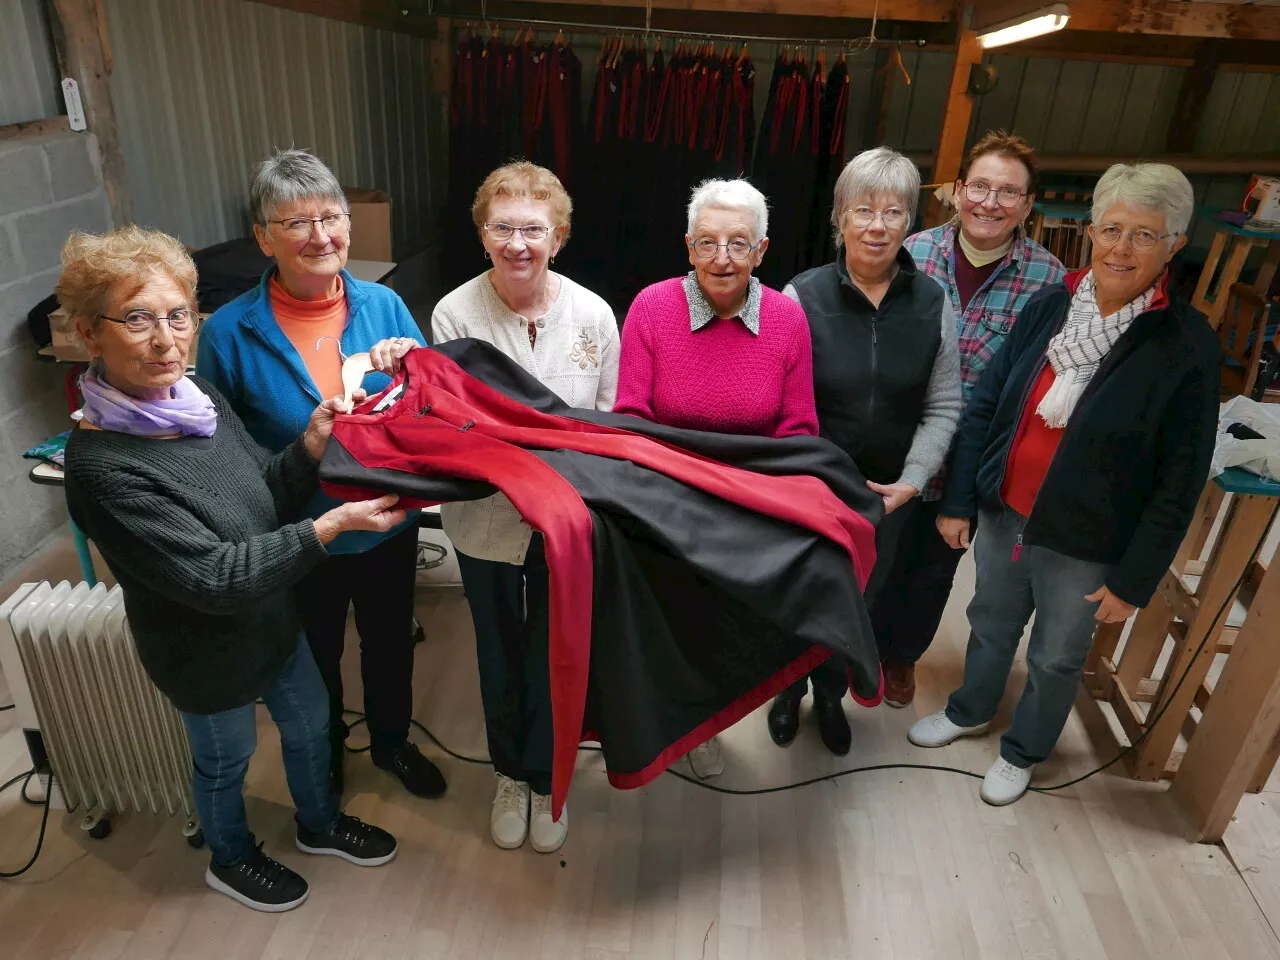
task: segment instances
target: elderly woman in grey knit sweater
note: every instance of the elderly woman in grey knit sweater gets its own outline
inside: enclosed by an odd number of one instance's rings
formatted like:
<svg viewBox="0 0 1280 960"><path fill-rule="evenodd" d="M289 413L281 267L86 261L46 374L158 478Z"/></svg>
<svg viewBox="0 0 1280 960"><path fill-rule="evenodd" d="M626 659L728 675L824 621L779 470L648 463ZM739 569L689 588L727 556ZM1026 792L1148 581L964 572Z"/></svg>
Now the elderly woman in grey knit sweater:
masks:
<svg viewBox="0 0 1280 960"><path fill-rule="evenodd" d="M878 637L877 598L897 589L888 579L896 539L918 502L917 495L944 463L963 408L955 317L940 287L918 268L902 246L915 215L920 188L919 171L907 157L883 147L865 151L850 161L837 180L831 218L840 254L835 262L799 274L783 291L802 305L811 328L815 396L820 433L846 451L884 502L886 516L877 531L877 562L865 591L869 612ZM847 680L837 668L821 667L813 672L814 708L823 742L838 756L849 751L852 736L841 703ZM799 705L809 683L803 678L774 700L768 719L771 736L780 747L790 743L798 731Z"/></svg>
<svg viewBox="0 0 1280 960"><path fill-rule="evenodd" d="M206 884L256 911L281 912L301 904L309 892L306 880L262 851L248 827L241 788L257 736L255 701L261 697L278 728L287 783L297 808L295 846L305 853L336 856L365 867L386 863L396 855L397 841L385 831L342 813L329 786L328 697L301 630L292 586L327 556L326 544L346 530L387 530L405 519L393 497L341 505L312 520L303 509L317 487L317 465L343 398L332 398L314 411L304 434L273 457L254 442L225 399L209 383L184 375L188 353L198 325L195 266L180 242L162 233L129 226L101 237L75 233L65 246L57 293L94 361L83 381L83 418L67 443L65 491L70 515L95 542L123 590L126 612L144 670L180 713L191 748L193 799L211 855Z"/></svg>

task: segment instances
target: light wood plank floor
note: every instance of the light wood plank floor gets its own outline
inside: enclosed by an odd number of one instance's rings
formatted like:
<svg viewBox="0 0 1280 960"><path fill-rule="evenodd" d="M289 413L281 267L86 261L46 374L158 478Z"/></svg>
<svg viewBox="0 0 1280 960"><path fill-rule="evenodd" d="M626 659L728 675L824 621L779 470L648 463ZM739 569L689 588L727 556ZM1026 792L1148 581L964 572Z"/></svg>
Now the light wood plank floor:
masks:
<svg viewBox="0 0 1280 960"><path fill-rule="evenodd" d="M1251 861L1243 878L1221 847L1189 844L1164 788L1104 774L1057 795L1031 795L1009 808L989 808L978 799L978 781L931 771L883 771L756 798L720 796L665 776L641 791L621 792L607 786L598 755L583 753L571 798L570 838L559 855L499 851L487 837L493 777L486 768L440 758L450 782L448 798L432 802L409 797L362 756L349 760L349 810L398 834L401 854L388 868L362 870L331 858L306 858L291 845L291 812L274 729L265 717L247 791L251 822L270 852L308 876L313 894L303 908L280 916L256 914L206 889L202 880L206 854L187 848L176 820L121 815L110 839L90 841L72 816L52 816L42 858L27 876L0 884L0 958L246 958L280 960L359 958L790 958L1095 958L1181 960L1280 958L1280 944L1254 894L1276 921L1280 910L1280 874L1267 873L1280 848L1279 794L1246 799L1271 816L1246 830ZM727 769L719 784L743 788L786 783L855 764L898 761L946 764L983 772L995 753L994 737L925 752L906 743L905 730L918 714L937 709L960 676L971 571L966 564L941 634L920 668L916 709L849 707L855 750L842 762L825 754L810 723L789 751L772 747L761 710L724 735ZM418 610L430 636L416 656L417 717L457 751L481 757L484 745L469 616L459 593L422 593ZM0 798L0 869L12 869L29 857L40 815L11 790ZM1040 769L1038 783L1060 782L1097 764L1089 732L1074 715L1054 757ZM0 714L0 781L26 767L25 749L10 714ZM68 544L58 544L24 572L27 579L76 575ZM359 704L355 657L348 657L349 704Z"/></svg>

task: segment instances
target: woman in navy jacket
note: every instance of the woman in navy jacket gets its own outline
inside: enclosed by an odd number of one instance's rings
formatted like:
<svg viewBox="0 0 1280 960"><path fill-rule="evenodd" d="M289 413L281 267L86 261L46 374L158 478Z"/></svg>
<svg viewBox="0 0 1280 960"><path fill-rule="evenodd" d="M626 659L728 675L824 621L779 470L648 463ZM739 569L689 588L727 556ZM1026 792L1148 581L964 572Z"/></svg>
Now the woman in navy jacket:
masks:
<svg viewBox="0 0 1280 960"><path fill-rule="evenodd" d="M1170 288L1168 262L1184 246L1194 201L1191 185L1177 169L1157 163L1110 167L1097 184L1093 206L1091 266L1042 291L1026 307L1001 351L978 383L961 426L937 527L953 547L966 546L972 517L980 516L981 535L975 543L976 593L968 609L971 630L962 686L951 695L945 710L916 722L908 734L914 744L932 747L986 731L996 712L1022 632L1034 611L1035 619L1027 654L1028 680L996 760L983 781L982 798L997 806L1015 801L1027 790L1035 764L1048 757L1069 714L1096 622L1122 622L1149 601L1184 536L1209 471L1219 396L1217 340L1206 321Z"/></svg>

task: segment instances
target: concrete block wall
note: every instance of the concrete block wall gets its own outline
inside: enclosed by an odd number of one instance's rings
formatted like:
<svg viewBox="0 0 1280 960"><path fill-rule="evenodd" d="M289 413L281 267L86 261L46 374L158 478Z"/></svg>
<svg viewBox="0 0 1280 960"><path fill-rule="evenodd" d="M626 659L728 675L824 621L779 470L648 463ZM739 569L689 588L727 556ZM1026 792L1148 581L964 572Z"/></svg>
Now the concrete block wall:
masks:
<svg viewBox="0 0 1280 960"><path fill-rule="evenodd" d="M59 273L59 254L66 237L74 228L97 233L110 228L110 215L102 183L96 139L86 134L64 133L0 142L0 581L54 536L64 531L67 517L61 489L33 484L27 478L33 462L20 458L23 451L70 426L62 385L67 366L40 359L26 325L27 312L52 292Z"/></svg>

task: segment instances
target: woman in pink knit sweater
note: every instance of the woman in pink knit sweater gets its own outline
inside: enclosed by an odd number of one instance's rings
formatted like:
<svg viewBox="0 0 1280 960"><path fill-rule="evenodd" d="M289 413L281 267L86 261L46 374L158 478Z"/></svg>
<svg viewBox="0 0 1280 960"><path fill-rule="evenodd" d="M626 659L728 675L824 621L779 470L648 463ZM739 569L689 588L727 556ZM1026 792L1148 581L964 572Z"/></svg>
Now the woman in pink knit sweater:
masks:
<svg viewBox="0 0 1280 960"><path fill-rule="evenodd" d="M708 180L695 189L688 207L688 234L684 237L693 270L686 276L659 282L642 290L630 308L623 327L618 392L614 410L663 424L714 432L776 437L818 433L812 378L810 335L806 316L796 302L761 284L752 274L767 250L767 208L764 196L745 180Z"/></svg>
<svg viewBox="0 0 1280 960"><path fill-rule="evenodd" d="M666 425L712 432L773 437L819 434L812 377L810 330L805 314L795 301L761 284L752 274L768 248L766 198L746 180L708 180L694 190L688 208L688 234L684 237L693 270L688 274L645 287L633 302L623 326L618 389L614 410ZM724 769L718 741L714 737L689 753L690 766L701 779L717 775Z"/></svg>

